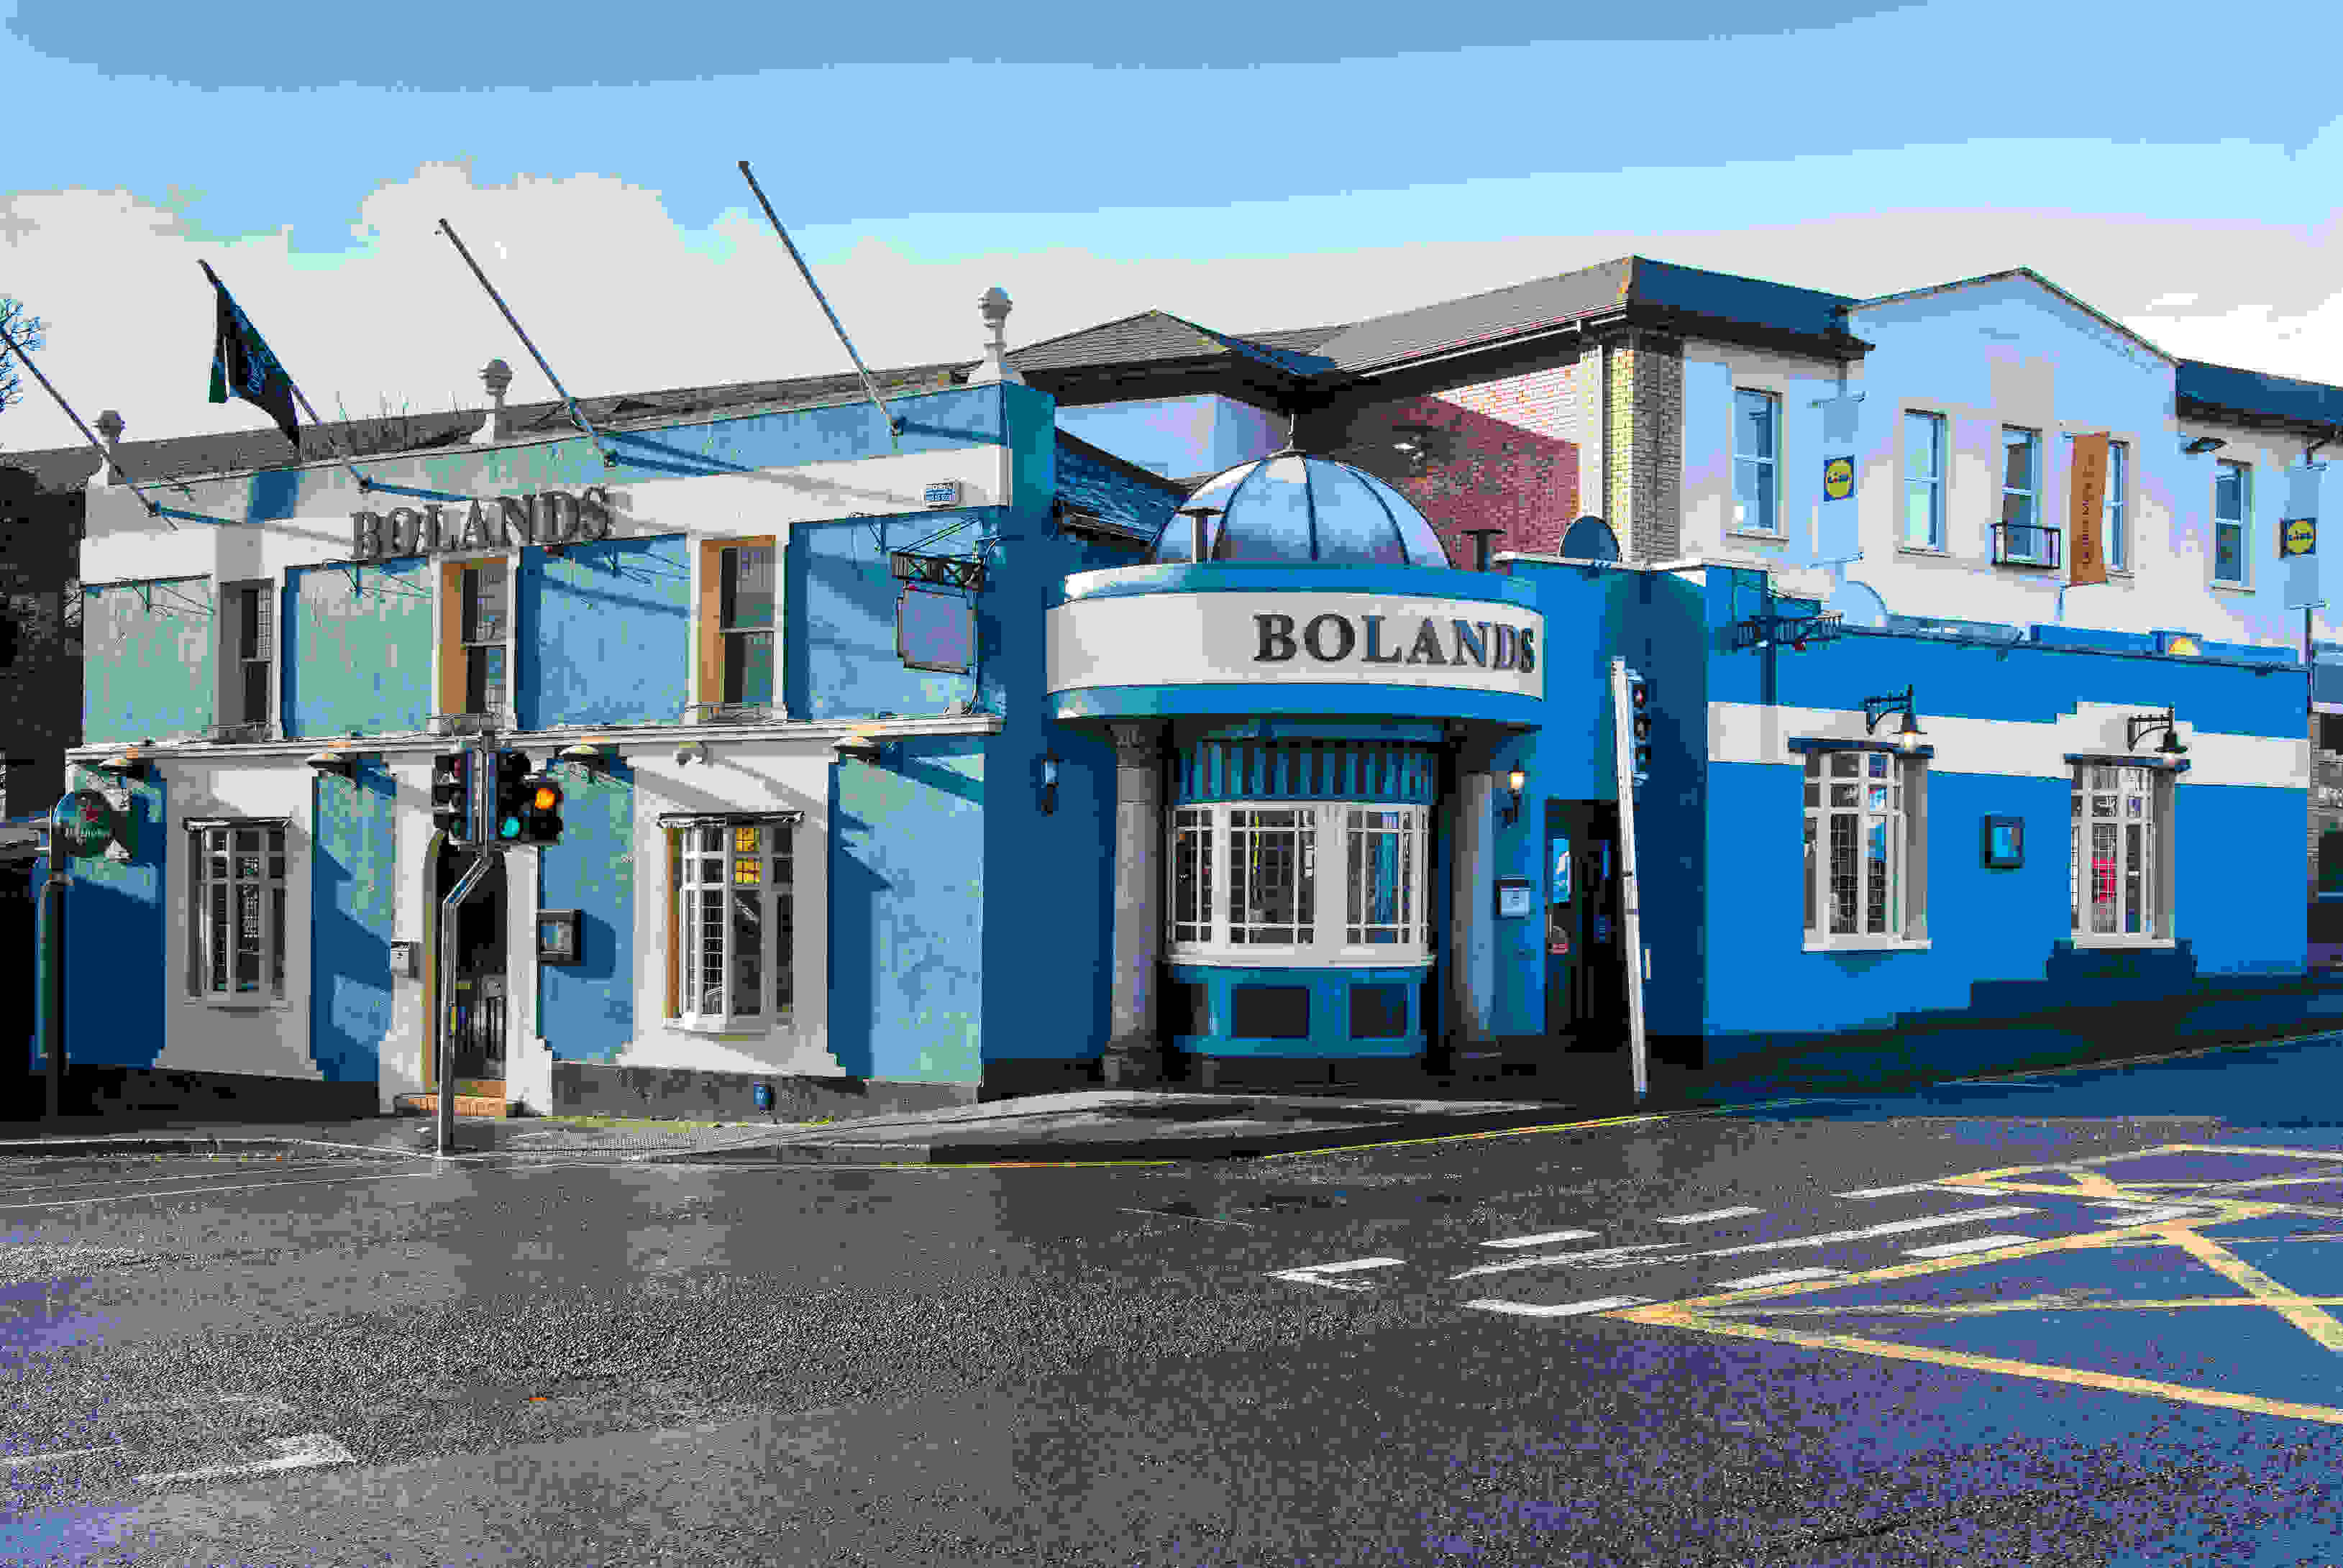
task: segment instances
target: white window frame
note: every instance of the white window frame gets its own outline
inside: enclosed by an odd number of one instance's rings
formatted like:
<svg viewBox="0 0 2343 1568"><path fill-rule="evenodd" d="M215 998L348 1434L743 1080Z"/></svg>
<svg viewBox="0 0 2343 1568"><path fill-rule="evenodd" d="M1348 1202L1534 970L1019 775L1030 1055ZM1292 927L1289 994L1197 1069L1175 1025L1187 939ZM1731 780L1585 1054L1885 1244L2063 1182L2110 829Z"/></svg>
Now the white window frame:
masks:
<svg viewBox="0 0 2343 1568"><path fill-rule="evenodd" d="M1883 747L1814 749L1804 757L1804 947L1810 951L1921 949L1927 948L1926 759ZM1836 930L1832 882L1833 820L1851 820L1855 869L1855 930ZM1869 919L1876 861L1863 851L1869 826L1876 821L1885 831L1887 888L1882 896L1882 919L1875 930ZM1873 809L1873 788L1885 787L1888 791L1885 809ZM1840 802L1833 787L1854 789L1854 804Z"/></svg>
<svg viewBox="0 0 2343 1568"><path fill-rule="evenodd" d="M1729 532L1771 539L1785 539L1787 525L1783 517L1781 481L1784 439L1782 395L1770 389L1750 387L1735 387L1730 454L1733 468ZM1765 457L1743 452L1741 443L1744 397L1762 399L1766 410L1771 452ZM1741 476L1745 464L1758 470L1759 493L1770 503L1774 525L1769 528L1747 523L1743 519Z"/></svg>
<svg viewBox="0 0 2343 1568"><path fill-rule="evenodd" d="M2213 585L2232 588L2249 588L2252 578L2253 466L2249 461L2217 458L2211 504L2212 546L2208 558ZM2219 570L2221 533L2225 528L2237 530L2237 576L2223 577ZM2224 518L2220 512L2221 478L2232 471L2237 477L2238 512L2236 518Z"/></svg>
<svg viewBox="0 0 2343 1568"><path fill-rule="evenodd" d="M1292 968L1418 966L1431 962L1429 863L1430 807L1388 802L1249 799L1176 807L1171 821L1172 871L1166 922L1169 953L1173 961ZM1235 897L1244 881L1233 861L1241 814L1296 812L1303 838L1299 857L1307 883L1308 920L1292 940L1239 940L1264 924L1274 932L1286 922L1252 924L1237 918ZM1385 922L1353 921L1353 905L1364 890L1355 880L1351 854L1353 834L1393 836L1401 851L1397 920ZM1202 852L1202 887L1183 879L1182 869ZM1368 931L1389 931L1400 940L1375 942L1363 940Z"/></svg>
<svg viewBox="0 0 2343 1568"><path fill-rule="evenodd" d="M1898 544L1901 548L1935 553L1946 552L1946 463L1948 446L1948 418L1940 411L1906 407L1902 427L1904 503L1898 522ZM1929 507L1928 537L1924 542L1911 538L1910 521L1915 486L1926 484ZM1926 421L1929 434L1931 476L1917 476L1911 440L1915 421Z"/></svg>
<svg viewBox="0 0 2343 1568"><path fill-rule="evenodd" d="M289 907L289 826L279 819L191 823L189 832L187 995L210 1006L245 1009L283 1006L287 1001L285 950ZM253 939L258 976L251 990L239 989L236 962L241 944L229 933L241 909L241 890L249 890L257 901L257 930ZM225 948L219 983L214 984L215 962ZM242 844L246 835L255 836L257 843L248 848ZM222 904L217 930L214 917L215 902ZM224 873L215 866L224 860Z"/></svg>
<svg viewBox="0 0 2343 1568"><path fill-rule="evenodd" d="M274 584L265 578L221 582L215 595L218 699L217 722L223 728L258 727L264 739L273 731L275 701L276 606ZM261 671L259 712L251 711L248 689L255 668ZM244 612L247 603L254 605L257 625L254 638L246 638Z"/></svg>
<svg viewBox="0 0 2343 1568"><path fill-rule="evenodd" d="M2177 779L2173 769L2104 759L2074 764L2070 781L2070 936L2077 948L2169 947L2173 945L2172 809ZM2092 897L2085 900L2085 829L2103 821L2117 829L2106 879L2111 885L2111 900L2098 899L2099 857L2089 856ZM2114 923L2126 924L2126 895L2136 873L2144 905L2140 930L2099 931L2085 912L2110 903ZM2135 867L2134 836L2121 830L2134 823L2140 827L2137 846L2145 865ZM2103 799L2113 808L2107 815L2098 811Z"/></svg>
<svg viewBox="0 0 2343 1568"><path fill-rule="evenodd" d="M674 1026L687 1030L730 1033L766 1032L792 1026L795 1014L795 820L764 815L741 815L669 824L668 908L677 963ZM755 1011L737 1010L737 897L755 888L759 979ZM713 1008L705 982L707 933L700 918L708 893L715 893L723 916ZM760 839L753 849L744 849L739 836L745 829L758 831ZM753 863L758 879L752 884L739 880L741 869Z"/></svg>
<svg viewBox="0 0 2343 1568"><path fill-rule="evenodd" d="M458 616L457 656L463 663L464 712L476 715L509 715L515 676L512 636L518 578L509 560L499 556L461 562L453 612ZM475 584L491 576L501 585L502 601L493 637L473 638L475 627L468 607L478 598ZM501 679L491 690L484 678L481 701L474 703L471 677L475 657L491 650L500 653Z"/></svg>
<svg viewBox="0 0 2343 1568"><path fill-rule="evenodd" d="M2000 511L1996 521L2004 526L1996 563L2037 566L2049 564L2041 545L2046 544L2046 530L2052 527L2046 519L2042 435L2038 428L2004 424L1998 437ZM2009 481L2008 462L2013 445L2021 445L2029 456L2029 486L2013 486ZM2037 546L2031 553L2020 553L2014 530L2022 528ZM2022 524L2010 518L2011 500L2023 499L2026 513ZM2012 436L2023 437L2022 443L2012 443Z"/></svg>
<svg viewBox="0 0 2343 1568"><path fill-rule="evenodd" d="M2128 575L2132 568L2128 548L2128 488L2131 477L2128 443L2111 437L2108 443L2108 468L2103 513L2103 537L2107 569L2112 573Z"/></svg>
<svg viewBox="0 0 2343 1568"><path fill-rule="evenodd" d="M712 699L727 708L773 709L780 702L779 628L780 551L779 541L762 544L723 543L717 555L719 577L716 678L719 689ZM741 559L747 551L759 551L764 558L769 578L765 620L735 624L729 615L739 596ZM767 668L771 688L760 699L747 695L745 688L746 664L742 664L743 689L734 692L733 648L759 637L765 638Z"/></svg>

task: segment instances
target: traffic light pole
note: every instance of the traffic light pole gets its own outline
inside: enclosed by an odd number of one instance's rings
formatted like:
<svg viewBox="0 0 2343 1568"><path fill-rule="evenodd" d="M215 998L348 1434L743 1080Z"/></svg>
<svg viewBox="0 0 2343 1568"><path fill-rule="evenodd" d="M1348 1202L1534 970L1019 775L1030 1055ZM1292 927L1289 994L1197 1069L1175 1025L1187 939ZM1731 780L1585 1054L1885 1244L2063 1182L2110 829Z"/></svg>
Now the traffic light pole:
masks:
<svg viewBox="0 0 2343 1568"><path fill-rule="evenodd" d="M1646 1095L1648 1085L1644 1007L1644 987L1648 960L1641 940L1635 820L1634 745L1627 667L1623 658L1611 660L1610 680L1614 719L1616 774L1619 814L1622 937L1626 959L1630 1060L1634 1099L1640 1104Z"/></svg>
<svg viewBox="0 0 2343 1568"><path fill-rule="evenodd" d="M47 1121L56 1122L62 1114L65 1062L64 955L66 876L61 868L65 855L65 837L55 807L50 812L46 874L42 891L42 908L44 974L45 1112Z"/></svg>
<svg viewBox="0 0 2343 1568"><path fill-rule="evenodd" d="M470 738L463 748L472 756L468 778L472 861L441 903L437 992L432 1027L437 1084L436 1112L437 1151L442 1158L457 1152L455 1131L456 1073L455 1069L456 974L459 954L458 930L459 912L496 861L496 852L482 840L483 828L492 826L495 802L494 760L497 750L492 734Z"/></svg>

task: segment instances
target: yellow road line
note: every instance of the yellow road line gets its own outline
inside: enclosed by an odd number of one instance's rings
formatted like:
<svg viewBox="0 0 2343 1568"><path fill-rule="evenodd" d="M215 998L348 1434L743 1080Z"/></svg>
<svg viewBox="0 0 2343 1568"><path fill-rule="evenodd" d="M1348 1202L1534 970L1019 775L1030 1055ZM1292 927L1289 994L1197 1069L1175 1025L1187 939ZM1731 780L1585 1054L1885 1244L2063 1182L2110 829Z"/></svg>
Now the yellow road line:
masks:
<svg viewBox="0 0 2343 1568"><path fill-rule="evenodd" d="M1646 1113L1571 1122L1445 1134L1323 1149L1295 1150L1272 1152L1261 1158L1271 1159L1354 1152L1428 1144L1507 1137L1636 1124L1667 1119L1668 1113Z"/></svg>
<svg viewBox="0 0 2343 1568"><path fill-rule="evenodd" d="M2317 1306L2289 1304L2300 1301L2296 1292L2236 1256L2218 1242L2180 1223L2166 1227L2163 1233L2177 1246L2264 1302L2327 1350L2343 1352L2343 1323Z"/></svg>
<svg viewBox="0 0 2343 1568"><path fill-rule="evenodd" d="M2174 1144L2144 1152L2178 1152L2252 1154L2288 1158L2327 1160L2343 1162L2343 1151L2240 1145Z"/></svg>
<svg viewBox="0 0 2343 1568"><path fill-rule="evenodd" d="M1876 1315L1953 1318L2023 1312L2125 1311L2230 1307L2324 1306L2343 1305L2343 1296L2288 1297L2277 1301L2250 1296L2143 1300L2103 1300L2047 1296L2001 1302L1933 1304L1920 1303L1838 1303L1802 1307L1709 1307L1698 1314L1703 1318L1794 1316L1861 1316Z"/></svg>
<svg viewBox="0 0 2343 1568"><path fill-rule="evenodd" d="M2278 1415L2332 1424L2343 1424L2343 1410L2186 1386L2121 1375L2026 1362L1845 1335L1819 1333L1708 1318L1674 1305L1634 1308L1601 1315L1608 1318L1825 1350L1835 1350L2056 1383L2163 1398L2246 1413Z"/></svg>

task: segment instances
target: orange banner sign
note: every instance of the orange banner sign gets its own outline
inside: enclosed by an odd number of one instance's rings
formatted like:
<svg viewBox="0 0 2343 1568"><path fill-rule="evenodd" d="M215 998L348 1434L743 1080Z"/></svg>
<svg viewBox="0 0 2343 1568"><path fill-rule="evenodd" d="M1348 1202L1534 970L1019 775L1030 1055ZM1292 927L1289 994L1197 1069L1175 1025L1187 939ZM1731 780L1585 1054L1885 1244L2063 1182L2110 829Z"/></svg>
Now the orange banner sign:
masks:
<svg viewBox="0 0 2343 1568"><path fill-rule="evenodd" d="M2109 434L2102 433L2075 437L2069 487L2069 530L2072 539L2070 583L2077 584L2100 584L2107 581L2104 534L2105 506L2109 462Z"/></svg>

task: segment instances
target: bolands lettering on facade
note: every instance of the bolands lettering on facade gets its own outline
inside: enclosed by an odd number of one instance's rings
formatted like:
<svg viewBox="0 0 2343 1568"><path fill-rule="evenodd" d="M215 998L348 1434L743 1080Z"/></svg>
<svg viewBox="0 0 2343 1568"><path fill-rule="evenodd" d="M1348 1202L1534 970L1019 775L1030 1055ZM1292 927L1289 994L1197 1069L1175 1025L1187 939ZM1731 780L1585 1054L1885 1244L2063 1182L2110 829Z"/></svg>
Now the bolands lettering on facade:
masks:
<svg viewBox="0 0 2343 1568"><path fill-rule="evenodd" d="M1332 664L1353 660L1373 664L1470 665L1527 673L1535 670L1535 629L1497 622L1450 619L1444 642L1441 621L1430 618L1415 620L1413 637L1399 632L1386 643L1383 616L1367 615L1355 618L1332 612L1314 616L1297 633L1295 616L1268 613L1253 615L1259 639L1254 663L1285 663L1303 653L1316 662Z"/></svg>
<svg viewBox="0 0 2343 1568"><path fill-rule="evenodd" d="M567 544L608 538L612 528L608 487L593 486L576 493L552 491L457 503L429 503L420 508L398 507L381 513L363 510L352 513L352 558L359 561L507 548L527 544Z"/></svg>

